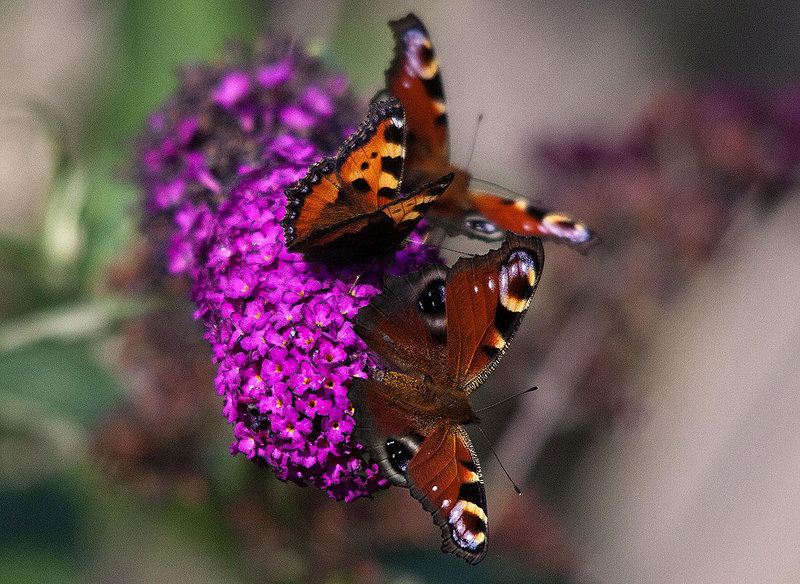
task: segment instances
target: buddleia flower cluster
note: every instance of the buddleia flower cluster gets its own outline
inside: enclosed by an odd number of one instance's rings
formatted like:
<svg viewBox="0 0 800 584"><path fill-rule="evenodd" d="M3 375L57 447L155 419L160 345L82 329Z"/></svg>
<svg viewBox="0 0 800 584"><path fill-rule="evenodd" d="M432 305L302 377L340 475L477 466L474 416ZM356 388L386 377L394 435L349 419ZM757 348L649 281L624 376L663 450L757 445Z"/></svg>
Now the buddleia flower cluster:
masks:
<svg viewBox="0 0 800 584"><path fill-rule="evenodd" d="M285 189L304 176L311 164L334 152L363 116L343 77L328 73L319 61L280 40L262 45L252 59L234 58L225 64L195 66L182 70L178 92L163 108L151 115L139 147L138 176L144 191L143 227L165 272L189 279L196 318L201 319L218 368L214 386L223 399L223 413L233 427L232 451L270 468L281 480L318 486L335 499L351 500L387 485L376 465L365 463L353 435L355 423L347 389L352 377L366 377L371 365L364 343L352 330L356 313L378 292L384 273L405 274L439 258L417 233L396 255L369 266L330 267L305 262L300 255L287 252L280 222L285 212Z"/></svg>

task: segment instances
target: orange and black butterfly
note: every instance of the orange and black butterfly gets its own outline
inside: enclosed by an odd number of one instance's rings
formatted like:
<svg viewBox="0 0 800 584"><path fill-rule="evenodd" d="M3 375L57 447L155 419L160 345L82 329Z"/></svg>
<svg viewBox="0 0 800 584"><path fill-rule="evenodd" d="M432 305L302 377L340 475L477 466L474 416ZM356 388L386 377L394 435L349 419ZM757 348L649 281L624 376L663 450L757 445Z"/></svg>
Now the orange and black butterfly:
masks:
<svg viewBox="0 0 800 584"><path fill-rule="evenodd" d="M356 132L345 141L335 157L327 157L310 167L306 177L285 191L287 199L286 213L281 222L289 252L301 252L306 260L332 264L364 262L382 257L395 250L414 228L432 203L446 190L455 176L451 173L438 177L408 194L401 194L404 162L406 154L406 124L403 106L397 98L392 97L370 105L368 116Z"/></svg>
<svg viewBox="0 0 800 584"><path fill-rule="evenodd" d="M428 217L451 233L461 233L491 241L503 240L505 230L509 230L521 235L536 235L548 240L565 243L583 252L598 241L596 235L583 224L562 213L551 212L533 205L526 199L520 197L510 198L470 187L470 175L465 171L450 164L447 111L440 69L429 34L419 19L412 13L404 18L389 23L395 37L395 56L386 74L386 92L399 98L405 108L408 130L407 149L407 173L411 182L421 183L446 173L454 172L454 179L446 193L432 204Z"/></svg>
<svg viewBox="0 0 800 584"><path fill-rule="evenodd" d="M479 461L463 425L478 421L468 397L493 371L518 327L537 287L544 261L542 243L538 237L521 237L508 232L501 247L485 255L457 260L452 268L431 264L408 276L386 276L381 293L359 311L355 330L373 352L382 358L387 368L375 370L369 379L354 379L350 393L355 408L361 440L392 484L408 488L442 529L443 549L476 564L486 554L487 534L486 499Z"/></svg>

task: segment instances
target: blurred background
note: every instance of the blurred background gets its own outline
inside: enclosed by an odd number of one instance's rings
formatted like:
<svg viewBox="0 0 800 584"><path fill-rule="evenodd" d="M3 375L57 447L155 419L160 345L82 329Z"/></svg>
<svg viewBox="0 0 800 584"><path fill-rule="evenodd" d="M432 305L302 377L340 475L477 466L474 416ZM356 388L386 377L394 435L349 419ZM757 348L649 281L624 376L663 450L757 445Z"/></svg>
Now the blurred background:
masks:
<svg viewBox="0 0 800 584"><path fill-rule="evenodd" d="M0 582L592 582L797 582L800 578L800 363L800 203L797 186L800 145L800 10L797 3L642 2L342 2L6 0L0 4L0 510ZM584 219L604 240L586 256L549 244L544 278L523 327L499 369L473 399L478 408L536 384L540 390L483 414L484 429L524 495L516 496L480 436L473 436L484 467L491 528L490 555L477 568L440 553L438 529L405 490L393 489L353 503L332 502L316 489L286 485L228 449L232 436L213 386L214 366L184 290L173 291L169 305L142 281L137 187L131 177L135 140L147 118L176 88L175 68L183 62L219 60L227 39L250 44L267 28L301 38L333 68L347 72L356 94L366 99L381 87L393 44L386 22L413 10L424 21L438 50L449 108L453 161L465 166L479 114L484 113L469 170L477 176Z"/></svg>

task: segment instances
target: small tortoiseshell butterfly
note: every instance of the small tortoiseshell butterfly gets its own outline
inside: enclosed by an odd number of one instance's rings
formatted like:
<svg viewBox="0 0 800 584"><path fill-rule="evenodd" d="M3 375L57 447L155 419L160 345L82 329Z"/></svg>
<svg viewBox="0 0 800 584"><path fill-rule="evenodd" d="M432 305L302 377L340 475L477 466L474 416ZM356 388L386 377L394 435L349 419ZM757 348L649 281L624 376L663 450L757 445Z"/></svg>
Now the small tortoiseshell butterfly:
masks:
<svg viewBox="0 0 800 584"><path fill-rule="evenodd" d="M383 473L394 485L407 487L442 529L443 549L476 564L485 556L487 540L486 499L479 461L463 425L478 420L467 397L492 373L518 327L536 289L544 262L542 243L538 237L521 237L508 232L501 247L484 255L458 260L452 268L430 264L404 277L386 276L381 293L359 311L355 331L388 366L375 371L369 379L354 379L349 393L355 408L360 438Z"/></svg>
<svg viewBox="0 0 800 584"><path fill-rule="evenodd" d="M330 264L341 264L363 262L383 257L397 248L415 227L434 200L442 195L453 179L453 173L446 174L418 188L409 194L400 194L406 150L406 126L403 106L397 98L392 97L370 105L367 119L341 146L336 157L327 157L310 167L306 177L285 191L287 199L286 214L281 222L289 252L301 252L306 260Z"/></svg>
<svg viewBox="0 0 800 584"><path fill-rule="evenodd" d="M470 188L470 175L465 171L452 165L449 160L448 118L440 70L429 34L419 19L412 13L403 18L389 23L395 37L395 56L386 74L386 92L399 98L405 108L408 130L407 174L410 182L421 183L448 172L454 172L453 183L444 195L432 204L428 217L450 232L465 233L471 236L492 241L502 240L507 229L521 235L535 235L553 241L566 243L583 252L599 240L585 225L561 213L551 212L533 205L525 198L510 198Z"/></svg>

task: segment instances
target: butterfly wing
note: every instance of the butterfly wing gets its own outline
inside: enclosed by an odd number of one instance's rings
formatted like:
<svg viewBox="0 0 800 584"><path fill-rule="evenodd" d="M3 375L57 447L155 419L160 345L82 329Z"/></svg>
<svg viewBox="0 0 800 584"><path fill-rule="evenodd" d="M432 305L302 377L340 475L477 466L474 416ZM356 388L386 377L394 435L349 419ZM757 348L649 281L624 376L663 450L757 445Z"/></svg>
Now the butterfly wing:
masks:
<svg viewBox="0 0 800 584"><path fill-rule="evenodd" d="M415 181L422 182L450 167L447 113L439 65L427 29L413 13L403 18L389 23L395 38L395 56L386 74L386 92L399 98L405 109L408 132L408 165ZM503 197L483 192L470 190L466 187L469 177L467 172L454 168L456 175L454 185L432 205L431 218L447 231L489 241L501 241L506 230L525 236L537 236L560 243L565 243L583 252L599 240L585 225L561 213L551 212L533 205L524 199Z"/></svg>
<svg viewBox="0 0 800 584"><path fill-rule="evenodd" d="M522 237L507 231L506 239L500 248L482 256L459 259L450 270L446 284L447 369L454 385L469 394L484 381L496 366L508 346L530 303L539 281L544 262L544 255L541 240L535 237Z"/></svg>
<svg viewBox="0 0 800 584"><path fill-rule="evenodd" d="M562 213L550 211L534 205L525 198L508 198L484 192L470 191L469 200L473 209L497 228L496 233L508 230L520 235L537 236L550 241L567 244L583 253L599 241L598 236L583 223L575 220ZM491 236L493 230L473 215L467 214L465 218L465 227L474 231L476 237L485 238L482 234Z"/></svg>
<svg viewBox="0 0 800 584"><path fill-rule="evenodd" d="M485 557L488 531L485 493L480 465L468 435L463 428L409 406L402 386L391 386L375 379L356 379L351 392L361 433L360 438L387 478L395 485L409 488L412 496L421 502L424 509L431 513L435 524L441 528L443 540L442 550L463 558L474 565Z"/></svg>
<svg viewBox="0 0 800 584"><path fill-rule="evenodd" d="M441 166L448 165L449 153L448 125L442 81L439 67L429 35L421 21L412 13L403 18L389 23L395 37L395 56L386 73L386 88L389 93L399 98L405 108L408 127L409 164L414 165L425 163Z"/></svg>
<svg viewBox="0 0 800 584"><path fill-rule="evenodd" d="M397 198L400 189L406 150L406 122L404 109L400 101L392 96L383 101L370 104L368 116L364 123L344 142L337 155L336 168L338 183L352 200L353 209L360 207L364 210L373 210Z"/></svg>
<svg viewBox="0 0 800 584"><path fill-rule="evenodd" d="M441 527L443 539L442 550L466 559L471 565L480 562L485 555L488 532L486 497L480 465L471 442L463 427L441 423L424 440L409 464L407 473L411 484L411 495L420 501L425 509L432 514L435 523Z"/></svg>
<svg viewBox="0 0 800 584"><path fill-rule="evenodd" d="M471 238L491 242L503 241L506 231L525 236L537 236L544 240L565 244L582 253L586 253L589 249L599 242L599 237L582 222L576 220L563 213L548 210L534 204L522 197L509 197L486 192L460 189L460 184L454 184L444 196L438 199L431 209L429 220L452 236L465 235Z"/></svg>
<svg viewBox="0 0 800 584"><path fill-rule="evenodd" d="M444 265L430 264L417 271L404 276L385 276L381 294L372 299L370 304L360 309L354 329L372 351L382 357L393 369L420 378L429 375L437 379L446 378L447 353L446 348L447 329L444 308L444 291L448 270Z"/></svg>
<svg viewBox="0 0 800 584"><path fill-rule="evenodd" d="M316 229L305 238L294 242L288 250L303 253L305 260L329 264L339 264L365 262L382 257L395 250L417 225L435 199L443 193L452 179L452 173L424 186L413 193L392 201L373 211L349 217L330 226Z"/></svg>
<svg viewBox="0 0 800 584"><path fill-rule="evenodd" d="M537 287L544 262L544 254L540 238L518 236L508 231L502 247L480 256L459 259L452 268L430 264L414 273L401 277L387 277L384 282L383 291L359 312L355 329L371 350L378 354L394 368L410 375L429 377L436 386L469 393L485 380L499 361L520 323Z"/></svg>
<svg viewBox="0 0 800 584"><path fill-rule="evenodd" d="M344 142L336 158L325 158L310 167L308 174L294 186L286 190L287 203L286 214L281 222L289 251L303 253L307 260L333 264L366 261L383 256L395 249L414 228L434 199L442 194L452 180L452 176L446 176L425 185L409 195L400 195L405 149L405 125L402 105L395 97L385 101L371 104L367 119L355 133Z"/></svg>
<svg viewBox="0 0 800 584"><path fill-rule="evenodd" d="M377 462L383 475L394 485L408 488L412 485L407 475L408 465L435 424L435 420L431 416L426 416L418 409L408 404L404 390L385 384L382 379L372 378L367 379L355 378L351 384L350 395L356 415L359 441L366 446L372 459Z"/></svg>

